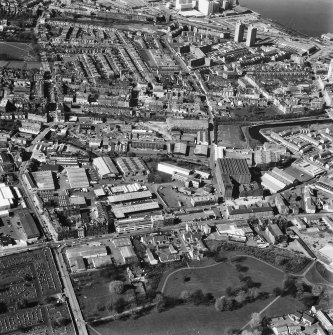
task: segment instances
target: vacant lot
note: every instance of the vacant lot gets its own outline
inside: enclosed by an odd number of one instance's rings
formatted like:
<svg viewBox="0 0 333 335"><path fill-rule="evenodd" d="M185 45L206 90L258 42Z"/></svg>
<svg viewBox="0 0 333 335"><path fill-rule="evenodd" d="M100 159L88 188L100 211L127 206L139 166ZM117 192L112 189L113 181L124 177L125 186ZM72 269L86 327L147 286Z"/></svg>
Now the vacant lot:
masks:
<svg viewBox="0 0 333 335"><path fill-rule="evenodd" d="M244 135L240 126L236 125L225 125L223 124L218 126L217 133L217 143L221 143L224 146L229 147L242 148L246 148L247 146Z"/></svg>

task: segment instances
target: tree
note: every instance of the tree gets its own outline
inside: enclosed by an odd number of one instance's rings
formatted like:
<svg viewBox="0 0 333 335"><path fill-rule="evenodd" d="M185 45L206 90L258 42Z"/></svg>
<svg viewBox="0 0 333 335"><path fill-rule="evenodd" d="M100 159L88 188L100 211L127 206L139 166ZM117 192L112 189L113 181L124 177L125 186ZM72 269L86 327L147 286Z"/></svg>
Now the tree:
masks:
<svg viewBox="0 0 333 335"><path fill-rule="evenodd" d="M180 299L185 302L188 302L189 301L191 296L189 291L185 290L183 290L180 295Z"/></svg>
<svg viewBox="0 0 333 335"><path fill-rule="evenodd" d="M273 292L276 297L282 294L283 292L283 290L279 287L277 287L273 289Z"/></svg>
<svg viewBox="0 0 333 335"><path fill-rule="evenodd" d="M253 329L255 329L259 327L261 323L262 318L261 318L260 314L255 312L256 313L252 313L250 322L249 323L250 327Z"/></svg>
<svg viewBox="0 0 333 335"><path fill-rule="evenodd" d="M248 297L246 291L242 290L241 291L240 290L235 298L236 301L241 305L243 305L247 298Z"/></svg>
<svg viewBox="0 0 333 335"><path fill-rule="evenodd" d="M224 311L226 310L227 300L226 302L227 298L224 296L222 296L218 298L215 301L215 302L214 306L216 311Z"/></svg>
<svg viewBox="0 0 333 335"><path fill-rule="evenodd" d="M113 306L116 312L118 313L122 313L124 310L126 306L126 302L124 298L120 297L122 298L120 298L115 302Z"/></svg>
<svg viewBox="0 0 333 335"><path fill-rule="evenodd" d="M257 288L250 288L247 293L248 294L248 298L253 301L257 299L259 297L259 293Z"/></svg>

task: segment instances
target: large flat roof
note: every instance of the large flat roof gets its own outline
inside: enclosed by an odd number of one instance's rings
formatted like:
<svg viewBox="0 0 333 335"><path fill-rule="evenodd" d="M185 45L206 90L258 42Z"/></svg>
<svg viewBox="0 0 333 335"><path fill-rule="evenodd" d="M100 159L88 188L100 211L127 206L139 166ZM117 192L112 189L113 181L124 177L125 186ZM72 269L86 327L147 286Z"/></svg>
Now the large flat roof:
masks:
<svg viewBox="0 0 333 335"><path fill-rule="evenodd" d="M32 175L38 189L41 190L55 190L55 187L53 178L52 173L50 170L45 170L47 171L42 171L32 172Z"/></svg>
<svg viewBox="0 0 333 335"><path fill-rule="evenodd" d="M130 205L125 206L123 205L112 206L112 210L116 218L124 218L126 214L150 210L159 209L159 205L156 201L152 201L148 202Z"/></svg>
<svg viewBox="0 0 333 335"><path fill-rule="evenodd" d="M148 190L140 192L136 192L124 193L116 195L112 195L108 197L108 201L111 203L123 202L135 200L140 199L150 198L152 197L152 193Z"/></svg>
<svg viewBox="0 0 333 335"><path fill-rule="evenodd" d="M30 213L26 212L19 212L18 215L19 215L21 224L27 237L27 239L36 238L40 237L40 233L34 220Z"/></svg>
<svg viewBox="0 0 333 335"><path fill-rule="evenodd" d="M89 183L86 172L84 168L68 168L66 169L67 173L69 182L71 188L84 188L89 187Z"/></svg>
<svg viewBox="0 0 333 335"><path fill-rule="evenodd" d="M98 157L93 160L93 163L97 169L99 174L103 177L104 176L110 174L117 175L119 174L118 170L113 162L110 157Z"/></svg>

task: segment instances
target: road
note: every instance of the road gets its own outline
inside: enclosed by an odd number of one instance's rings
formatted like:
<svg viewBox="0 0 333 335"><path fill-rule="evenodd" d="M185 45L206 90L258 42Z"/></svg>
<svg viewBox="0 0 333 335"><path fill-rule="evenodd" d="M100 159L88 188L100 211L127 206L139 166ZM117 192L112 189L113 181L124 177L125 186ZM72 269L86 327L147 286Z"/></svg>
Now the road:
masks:
<svg viewBox="0 0 333 335"><path fill-rule="evenodd" d="M281 296L277 296L275 299L266 306L260 311L259 310L258 314L261 314L277 301ZM251 320L247 322L241 329L242 332L246 327L248 327L251 321Z"/></svg>
<svg viewBox="0 0 333 335"><path fill-rule="evenodd" d="M59 268L60 276L62 280L64 287L64 294L68 297L70 306L75 319L75 323L77 327L78 333L80 335L89 335L87 329L79 304L72 285L62 253L61 254L62 247L56 248L54 250L55 257Z"/></svg>

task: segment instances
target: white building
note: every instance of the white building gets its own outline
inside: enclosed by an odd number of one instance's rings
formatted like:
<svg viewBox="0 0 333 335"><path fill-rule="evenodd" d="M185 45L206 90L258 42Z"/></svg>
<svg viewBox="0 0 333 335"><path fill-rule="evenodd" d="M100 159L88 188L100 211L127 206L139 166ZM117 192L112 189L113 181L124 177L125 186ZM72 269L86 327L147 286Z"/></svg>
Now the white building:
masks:
<svg viewBox="0 0 333 335"><path fill-rule="evenodd" d="M193 7L193 1L191 0L176 0L175 9L178 10L182 11L187 10L191 10Z"/></svg>
<svg viewBox="0 0 333 335"><path fill-rule="evenodd" d="M332 58L329 66L329 68L327 78L330 82L333 82L333 60Z"/></svg>
<svg viewBox="0 0 333 335"><path fill-rule="evenodd" d="M191 172L192 171L178 166L162 162L160 163L158 163L157 169L158 171L166 173L172 175L176 173L187 176L189 176Z"/></svg>
<svg viewBox="0 0 333 335"><path fill-rule="evenodd" d="M110 157L99 157L94 159L93 160L93 164L97 170L101 178L116 177L120 174L119 173L115 165L111 159Z"/></svg>
<svg viewBox="0 0 333 335"><path fill-rule="evenodd" d="M213 12L214 5L213 1L209 0L199 0L198 5L198 10L203 14L206 16L207 16L214 13Z"/></svg>
<svg viewBox="0 0 333 335"><path fill-rule="evenodd" d="M251 25L248 29L246 42L246 46L251 47L255 45L257 30L258 29Z"/></svg>

